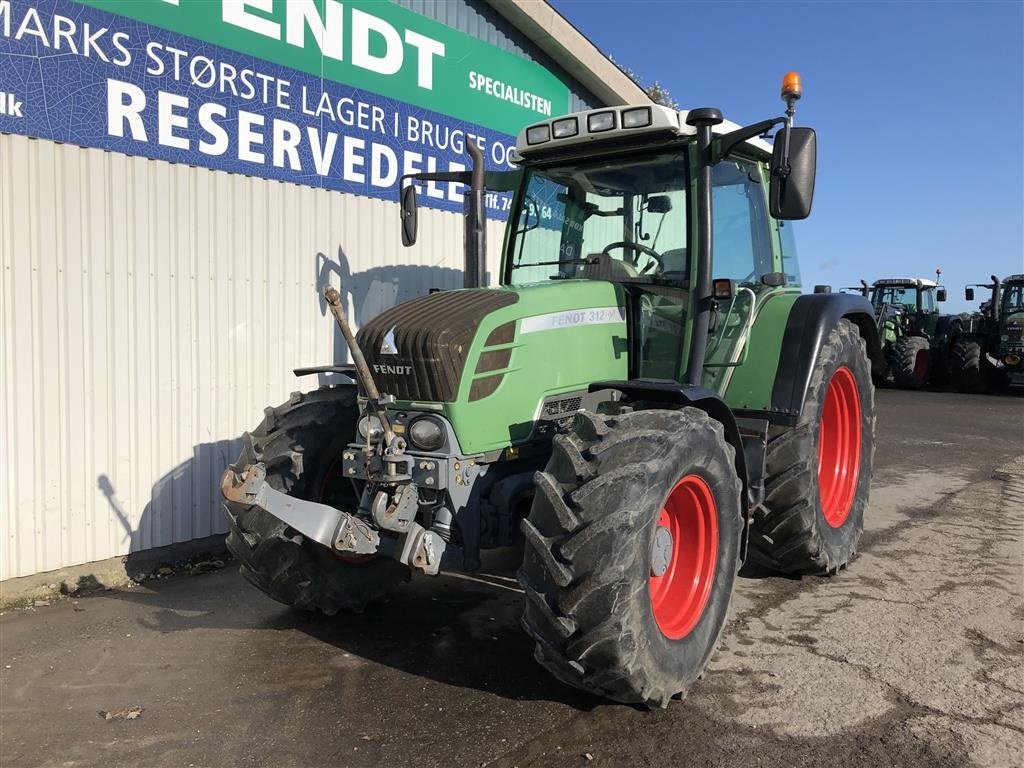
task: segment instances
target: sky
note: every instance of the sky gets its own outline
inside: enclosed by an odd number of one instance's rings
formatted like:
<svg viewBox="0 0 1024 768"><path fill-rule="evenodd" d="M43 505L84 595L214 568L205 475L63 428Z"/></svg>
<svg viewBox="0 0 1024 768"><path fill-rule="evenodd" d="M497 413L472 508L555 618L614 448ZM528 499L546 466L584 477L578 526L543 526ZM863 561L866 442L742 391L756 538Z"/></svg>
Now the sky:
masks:
<svg viewBox="0 0 1024 768"><path fill-rule="evenodd" d="M796 124L815 128L818 135L817 182L812 215L795 226L804 290L816 285L848 286L883 277L907 276L933 278L938 266L950 297L943 311L966 311L963 286L1024 270L1024 2L700 2L636 0L552 0L556 8L602 50L646 82L659 81L683 108L718 106L726 118L745 125L784 112L778 91L783 73L794 69L802 75L804 94L797 106Z"/></svg>

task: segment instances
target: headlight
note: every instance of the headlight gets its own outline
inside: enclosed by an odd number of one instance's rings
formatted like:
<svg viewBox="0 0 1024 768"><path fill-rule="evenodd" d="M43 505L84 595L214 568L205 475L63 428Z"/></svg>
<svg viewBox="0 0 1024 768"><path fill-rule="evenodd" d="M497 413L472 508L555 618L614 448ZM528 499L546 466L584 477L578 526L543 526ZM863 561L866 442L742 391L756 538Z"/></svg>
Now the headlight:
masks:
<svg viewBox="0 0 1024 768"><path fill-rule="evenodd" d="M368 415L359 420L357 428L360 436L365 439L369 439L370 442L378 442L383 436L383 427L379 418L375 415Z"/></svg>
<svg viewBox="0 0 1024 768"><path fill-rule="evenodd" d="M527 143L531 145L542 143L550 140L550 128L546 123L528 128L526 135Z"/></svg>
<svg viewBox="0 0 1024 768"><path fill-rule="evenodd" d="M621 123L623 128L640 128L652 125L652 113L650 107L642 107L622 111Z"/></svg>
<svg viewBox="0 0 1024 768"><path fill-rule="evenodd" d="M615 113L611 111L592 114L588 116L588 131L592 133L601 132L613 129L615 126Z"/></svg>
<svg viewBox="0 0 1024 768"><path fill-rule="evenodd" d="M445 440L445 431L442 424L438 420L427 416L414 419L408 430L409 439L413 446L423 451L435 451L443 445Z"/></svg>
<svg viewBox="0 0 1024 768"><path fill-rule="evenodd" d="M552 135L556 138L566 138L574 136L578 134L579 130L578 121L576 117L555 121L552 125Z"/></svg>

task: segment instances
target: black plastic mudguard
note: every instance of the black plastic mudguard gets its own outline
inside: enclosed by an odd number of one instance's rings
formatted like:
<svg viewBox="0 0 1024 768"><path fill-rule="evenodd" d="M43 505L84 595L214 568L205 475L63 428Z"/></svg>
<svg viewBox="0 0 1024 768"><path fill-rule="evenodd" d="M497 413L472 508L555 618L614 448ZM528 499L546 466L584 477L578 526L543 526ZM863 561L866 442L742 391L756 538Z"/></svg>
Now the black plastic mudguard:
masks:
<svg viewBox="0 0 1024 768"><path fill-rule="evenodd" d="M876 371L885 366L872 303L862 296L847 294L809 294L798 297L791 309L782 341L781 353L773 387L770 411L795 418L800 415L819 351L831 331L841 319L848 319L856 325L866 342L868 355Z"/></svg>

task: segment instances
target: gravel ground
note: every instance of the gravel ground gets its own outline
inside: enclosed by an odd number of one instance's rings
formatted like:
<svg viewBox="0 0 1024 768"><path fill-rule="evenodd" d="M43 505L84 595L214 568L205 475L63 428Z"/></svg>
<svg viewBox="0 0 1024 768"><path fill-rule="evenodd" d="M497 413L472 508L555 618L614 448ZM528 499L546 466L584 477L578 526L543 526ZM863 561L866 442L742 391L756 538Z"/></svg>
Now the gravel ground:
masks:
<svg viewBox="0 0 1024 768"><path fill-rule="evenodd" d="M0 615L0 766L19 766L599 766L1020 766L1024 748L1024 600L1022 593L1024 507L1024 398L879 391L877 466L861 556L839 577L795 579L747 572L740 580L725 637L707 675L686 700L654 713L608 703L561 686L536 665L518 624L521 596L514 579L515 553L494 558L482 575L415 579L388 604L361 616L315 617L294 614L248 586L232 567Z"/></svg>

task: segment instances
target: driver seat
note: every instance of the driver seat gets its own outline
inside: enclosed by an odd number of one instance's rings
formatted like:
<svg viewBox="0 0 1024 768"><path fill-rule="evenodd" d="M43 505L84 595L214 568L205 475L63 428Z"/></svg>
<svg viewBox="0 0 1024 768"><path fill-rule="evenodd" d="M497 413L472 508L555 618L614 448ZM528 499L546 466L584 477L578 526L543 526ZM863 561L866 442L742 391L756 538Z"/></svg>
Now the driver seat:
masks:
<svg viewBox="0 0 1024 768"><path fill-rule="evenodd" d="M626 262L613 258L610 254L604 252L589 255L587 260L593 260L592 264L588 263L581 267L578 276L586 279L595 280L612 281L635 278L638 274L636 269Z"/></svg>

